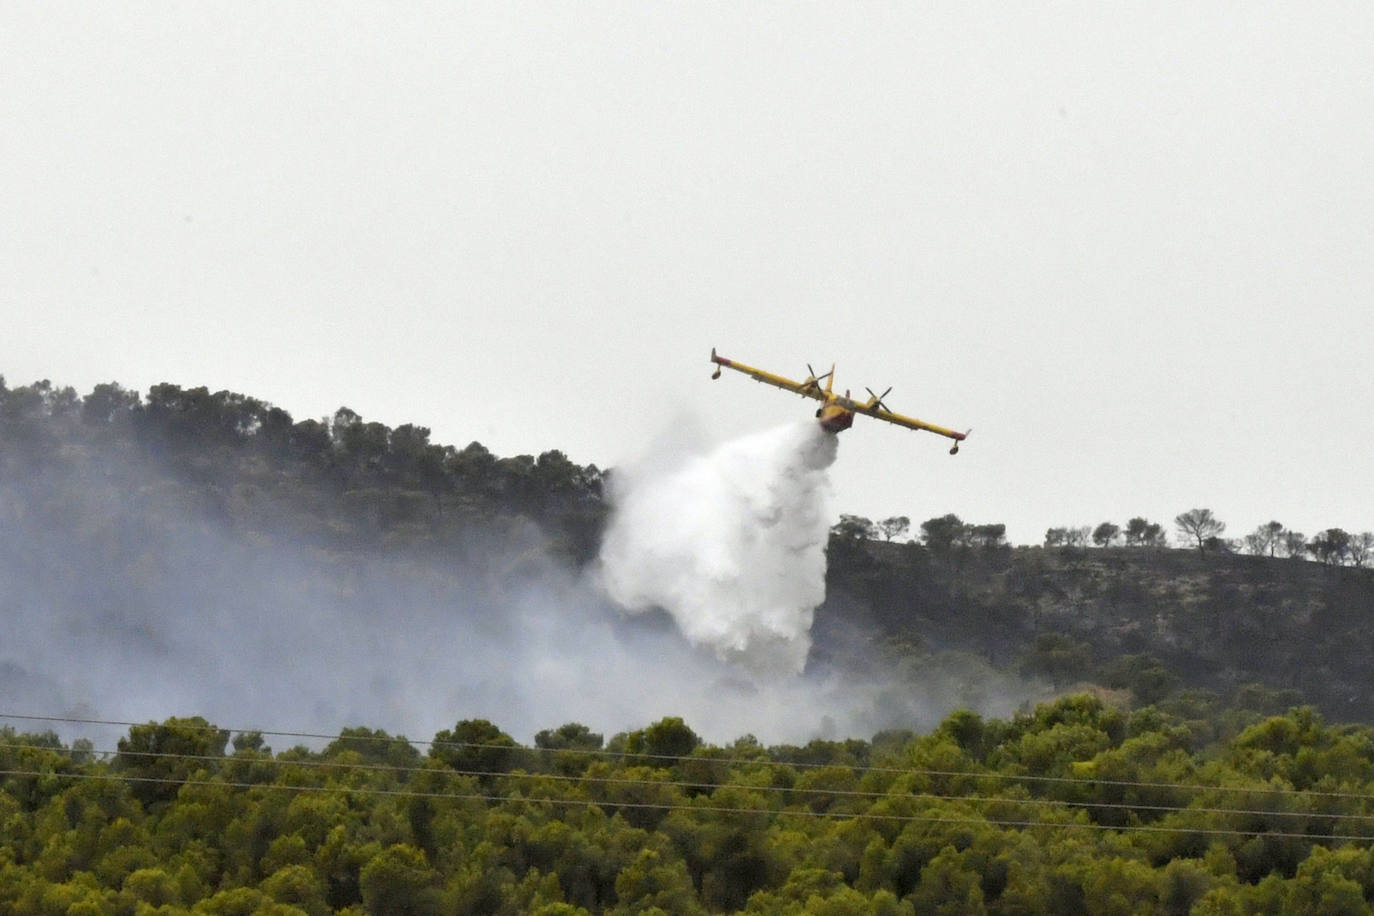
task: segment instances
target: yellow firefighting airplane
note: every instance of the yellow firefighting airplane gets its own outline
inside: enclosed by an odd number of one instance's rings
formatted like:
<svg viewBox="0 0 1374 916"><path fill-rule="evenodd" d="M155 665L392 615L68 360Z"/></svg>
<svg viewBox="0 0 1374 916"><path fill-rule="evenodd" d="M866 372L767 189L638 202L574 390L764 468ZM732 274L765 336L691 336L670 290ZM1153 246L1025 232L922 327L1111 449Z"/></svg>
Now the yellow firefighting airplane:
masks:
<svg viewBox="0 0 1374 916"><path fill-rule="evenodd" d="M719 379L722 366L744 373L757 380L822 402L816 413L820 426L829 433L836 434L851 427L856 412L914 430L925 430L955 441L949 454L958 454L959 444L972 431L961 433L893 412L887 408L882 399L892 390L890 386L881 396L868 389L871 398L862 402L851 399L847 390L843 396L832 392L834 365L825 375L817 376L808 364L809 375L805 381L798 382L718 356L713 347L710 360L717 366L711 379Z"/></svg>

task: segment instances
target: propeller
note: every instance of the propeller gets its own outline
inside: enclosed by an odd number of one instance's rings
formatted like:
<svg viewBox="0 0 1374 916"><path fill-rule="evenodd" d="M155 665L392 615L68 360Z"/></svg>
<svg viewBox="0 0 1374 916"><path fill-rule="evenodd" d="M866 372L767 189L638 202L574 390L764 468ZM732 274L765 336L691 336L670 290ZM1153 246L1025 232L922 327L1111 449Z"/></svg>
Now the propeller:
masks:
<svg viewBox="0 0 1374 916"><path fill-rule="evenodd" d="M873 399L873 405L875 408L890 412L892 411L884 404L882 399L892 390L892 386L888 386L890 387L884 391L882 395L878 395L870 388L865 388Z"/></svg>
<svg viewBox="0 0 1374 916"><path fill-rule="evenodd" d="M828 378L833 375L833 369L824 375L817 377L811 364L807 363L807 367L809 375L809 383L818 387L821 380Z"/></svg>

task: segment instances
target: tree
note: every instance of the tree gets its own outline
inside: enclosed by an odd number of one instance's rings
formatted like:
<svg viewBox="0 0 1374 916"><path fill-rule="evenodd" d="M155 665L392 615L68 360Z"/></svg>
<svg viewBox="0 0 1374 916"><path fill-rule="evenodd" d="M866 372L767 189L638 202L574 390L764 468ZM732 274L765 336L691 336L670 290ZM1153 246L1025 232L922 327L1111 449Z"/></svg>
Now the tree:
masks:
<svg viewBox="0 0 1374 916"><path fill-rule="evenodd" d="M136 870L127 876L124 882L124 890L133 900L156 907L179 904L183 902L173 879L164 868L150 867Z"/></svg>
<svg viewBox="0 0 1374 916"><path fill-rule="evenodd" d="M340 407L334 414L331 429L340 471L345 475L345 480L350 479L350 475L362 475L376 470L381 467L390 447L390 429L383 424L376 422L364 422L360 415L346 407Z"/></svg>
<svg viewBox="0 0 1374 916"><path fill-rule="evenodd" d="M294 423L287 435L287 446L298 458L323 464L323 460L330 452L332 444L329 428L324 422L312 419Z"/></svg>
<svg viewBox="0 0 1374 916"><path fill-rule="evenodd" d="M1338 528L1331 528L1317 534L1307 545L1307 550L1322 563L1330 566L1343 564L1350 555L1351 547L1351 535L1342 529Z"/></svg>
<svg viewBox="0 0 1374 916"><path fill-rule="evenodd" d="M169 801L177 796L181 782L192 777L199 771L213 769L213 759L222 757L231 732L214 726L199 716L188 718L171 717L160 724L151 723L131 726L129 736L118 740L114 769L133 780L130 791L145 805Z"/></svg>
<svg viewBox="0 0 1374 916"><path fill-rule="evenodd" d="M663 758L685 757L701 744L701 738L679 717L672 716L664 718L642 730L631 733L626 746L628 752Z"/></svg>
<svg viewBox="0 0 1374 916"><path fill-rule="evenodd" d="M353 753L370 763L400 767L415 766L421 754L402 735L392 736L384 730L375 730L365 727L344 727L339 736L323 750L324 757L332 757L345 752Z"/></svg>
<svg viewBox="0 0 1374 916"><path fill-rule="evenodd" d="M106 424L127 419L132 412L137 409L140 403L140 395L136 392L126 390L116 383L97 384L82 402L82 420L89 424Z"/></svg>
<svg viewBox="0 0 1374 916"><path fill-rule="evenodd" d="M891 541L895 538L900 538L906 535L910 527L910 519L905 516L894 516L878 522L876 527L886 541Z"/></svg>
<svg viewBox="0 0 1374 916"><path fill-rule="evenodd" d="M919 883L910 896L919 913L938 914L978 914L987 912L977 872L967 864L966 856L957 852L953 846L944 846L921 871Z"/></svg>
<svg viewBox="0 0 1374 916"><path fill-rule="evenodd" d="M1134 517L1128 521L1124 534L1126 546L1157 547L1166 546L1166 539L1161 525L1153 523L1142 517Z"/></svg>
<svg viewBox="0 0 1374 916"><path fill-rule="evenodd" d="M369 913L408 916L440 911L437 874L429 865L422 851L412 846L398 843L378 853L360 871L360 888L365 906Z"/></svg>
<svg viewBox="0 0 1374 916"><path fill-rule="evenodd" d="M1338 916L1342 914L1360 914L1369 912L1362 884L1349 874L1342 874L1348 869L1359 876L1367 872L1367 866L1349 868L1351 856L1360 856L1360 851L1344 849L1331 850L1319 846L1313 848L1310 855L1301 863L1289 889L1286 911L1307 913L1316 916Z"/></svg>
<svg viewBox="0 0 1374 916"><path fill-rule="evenodd" d="M1005 537L1006 525L1002 523L991 523L966 526L966 540L974 546L987 550L993 550L1006 547Z"/></svg>
<svg viewBox="0 0 1374 916"><path fill-rule="evenodd" d="M1142 542L1144 532L1149 523L1142 517L1134 517L1127 521L1123 534L1126 546L1139 546Z"/></svg>
<svg viewBox="0 0 1374 916"><path fill-rule="evenodd" d="M1238 546L1236 541L1215 536L1211 536L1206 538L1203 544L1204 552L1219 554L1225 554L1234 553Z"/></svg>
<svg viewBox="0 0 1374 916"><path fill-rule="evenodd" d="M867 543L876 536L876 526L868 519L857 515L842 514L839 522L831 527L826 552L829 563L836 569L858 570L872 569L877 563L868 551Z"/></svg>
<svg viewBox="0 0 1374 916"><path fill-rule="evenodd" d="M875 525L868 518L847 514L841 514L839 522L830 528L831 535L840 539L848 541L871 540L877 532Z"/></svg>
<svg viewBox="0 0 1374 916"><path fill-rule="evenodd" d="M1056 687L1078 680L1085 676L1092 663L1092 646L1061 633L1049 632L1038 635L1030 647L1023 649L1018 658L1018 669L1024 674L1030 675L1039 674L1048 677Z"/></svg>
<svg viewBox="0 0 1374 916"><path fill-rule="evenodd" d="M1253 532L1244 538L1244 543L1247 551L1257 556L1273 556L1281 544L1284 528L1280 522L1272 521L1260 526Z"/></svg>
<svg viewBox="0 0 1374 916"><path fill-rule="evenodd" d="M236 753L242 752L271 754L271 748L265 746L264 738L260 731L252 730L233 735L232 745Z"/></svg>
<svg viewBox="0 0 1374 916"><path fill-rule="evenodd" d="M442 730L436 734L430 750L430 756L456 770L469 773L488 774L507 772L513 764L519 752L515 741L487 719L460 720L452 730Z"/></svg>
<svg viewBox="0 0 1374 916"><path fill-rule="evenodd" d="M601 733L594 733L585 725L575 722L565 724L554 730L543 729L535 735L535 743L538 748L560 750L567 749L598 750L603 746L604 738Z"/></svg>
<svg viewBox="0 0 1374 916"><path fill-rule="evenodd" d="M1348 550L1348 555L1352 564L1356 567L1363 568L1374 555L1374 532L1363 532L1356 535L1351 535Z"/></svg>
<svg viewBox="0 0 1374 916"><path fill-rule="evenodd" d="M1095 528L1092 534L1092 538L1095 544L1102 548L1108 547L1118 536L1121 530L1119 526L1110 522L1103 522Z"/></svg>
<svg viewBox="0 0 1374 916"><path fill-rule="evenodd" d="M696 899L692 882L682 859L667 858L656 849L644 848L633 861L620 871L614 884L620 904L613 912L626 914L650 911L667 914L693 914L705 912Z"/></svg>
<svg viewBox="0 0 1374 916"><path fill-rule="evenodd" d="M1305 535L1296 531L1285 531L1281 539L1282 548L1286 556L1293 559L1303 559L1307 552L1307 541Z"/></svg>
<svg viewBox="0 0 1374 916"><path fill-rule="evenodd" d="M1070 527L1058 527L1047 529L1045 536L1045 544L1046 548L1059 547L1085 547L1091 538L1096 538L1096 534L1090 526L1072 526ZM1110 525L1117 532L1121 531L1118 527L1109 523L1105 523L1096 530L1105 533L1105 527ZM1112 533L1113 539L1117 533Z"/></svg>
<svg viewBox="0 0 1374 916"><path fill-rule="evenodd" d="M1193 906L1216 885L1218 879L1209 871L1195 860L1175 859L1164 868L1162 877L1161 900L1164 912L1193 914L1198 912Z"/></svg>
<svg viewBox="0 0 1374 916"><path fill-rule="evenodd" d="M282 867L263 880L259 888L268 896L279 903L296 907L310 914L321 914L330 912L325 899L323 883L312 868L302 864L294 864ZM369 888L375 892L378 874L374 872L370 877Z"/></svg>
<svg viewBox="0 0 1374 916"><path fill-rule="evenodd" d="M965 526L958 516L951 513L940 517L929 519L921 524L922 539L928 548L934 552L947 552L963 539Z"/></svg>
<svg viewBox="0 0 1374 916"><path fill-rule="evenodd" d="M1085 911L1093 913L1136 913L1157 912L1162 882L1161 875L1139 860L1104 856L1094 861L1092 867L1084 872L1082 882Z"/></svg>
<svg viewBox="0 0 1374 916"><path fill-rule="evenodd" d="M429 443L430 431L427 427L405 424L391 431L386 464L390 470L409 485L434 493L441 488L444 482L444 448Z"/></svg>
<svg viewBox="0 0 1374 916"><path fill-rule="evenodd" d="M1194 541L1200 552L1205 554L1208 538L1218 538L1224 531L1227 525L1215 518L1210 509L1196 508L1176 516L1174 521L1179 532L1185 539Z"/></svg>
<svg viewBox="0 0 1374 916"><path fill-rule="evenodd" d="M489 493L494 485L492 479L497 459L481 442L473 441L461 450L457 451L446 457L446 469L469 490L481 493Z"/></svg>
<svg viewBox="0 0 1374 916"><path fill-rule="evenodd" d="M1180 678L1155 657L1147 654L1128 654L1117 658L1103 668L1102 676L1107 685L1116 688L1130 690L1137 701L1142 704L1152 704L1160 701L1178 688Z"/></svg>

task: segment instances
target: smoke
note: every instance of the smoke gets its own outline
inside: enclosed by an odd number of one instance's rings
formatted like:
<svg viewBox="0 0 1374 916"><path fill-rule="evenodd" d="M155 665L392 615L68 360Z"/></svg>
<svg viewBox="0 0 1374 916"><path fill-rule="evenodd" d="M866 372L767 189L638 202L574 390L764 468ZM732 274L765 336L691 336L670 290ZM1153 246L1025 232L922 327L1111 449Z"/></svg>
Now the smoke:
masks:
<svg viewBox="0 0 1374 916"><path fill-rule="evenodd" d="M663 607L692 645L708 647L722 660L740 663L756 674L798 674L804 669L811 644L810 629L815 609L825 598L825 549L831 517L828 469L836 457L836 439L811 422L777 428L726 443L707 455L692 457L676 467L640 467L617 475L613 496L615 510L600 553L600 580L608 596L633 614Z"/></svg>
<svg viewBox="0 0 1374 916"><path fill-rule="evenodd" d="M301 536L289 502L241 485L228 491L180 477L160 461L112 449L0 465L0 725L6 714L142 721L201 714L222 727L324 733L361 725L424 739L462 719L486 718L525 743L539 730L577 721L609 736L675 714L716 744L750 733L769 743L870 735L879 728L925 728L958 704L1003 713L1025 698L1016 685L983 677L968 663L895 667L873 663L865 633L826 631L827 661L805 664L814 607L823 600L828 468L835 444L810 424L765 432L671 467L647 464L624 478L599 584L552 561L534 526L472 531L466 548L365 549ZM601 590L613 584L626 603L665 607L626 616ZM81 725L60 732L109 742L114 735ZM282 510L235 515L236 500Z"/></svg>
<svg viewBox="0 0 1374 916"><path fill-rule="evenodd" d="M749 732L771 742L863 733L866 703L841 684L813 684L804 700L795 677L758 682L710 650L691 644L662 612L625 617L588 578L553 561L533 526L473 531L464 550L364 550L301 537L289 523L259 510L250 529L233 520L233 501L273 498L244 487L228 492L182 480L161 461L111 450L50 462L0 465L0 714L61 716L137 721L199 714L224 727L326 733L358 724L424 739L462 719L487 718L520 740L574 720L609 735L673 715L683 716L707 740L726 742ZM803 658L811 604L780 618L781 633L802 639L789 647L788 666ZM818 532L811 567L817 603L822 572ZM110 732L83 726L62 733L112 739Z"/></svg>

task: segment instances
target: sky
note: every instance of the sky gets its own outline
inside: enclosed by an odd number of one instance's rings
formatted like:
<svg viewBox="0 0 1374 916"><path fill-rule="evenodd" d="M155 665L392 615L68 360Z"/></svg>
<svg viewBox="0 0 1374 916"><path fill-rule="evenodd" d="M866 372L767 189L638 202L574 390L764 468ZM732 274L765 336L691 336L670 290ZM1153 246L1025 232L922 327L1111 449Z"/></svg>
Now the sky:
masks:
<svg viewBox="0 0 1374 916"><path fill-rule="evenodd" d="M1272 518L1300 531L1374 529L1374 312L1374 64L1374 19L1365 3L1085 3L464 3L0 3L0 309L0 371L12 386L44 378L83 391L108 380L143 391L161 381L250 393L307 419L346 405L371 421L428 425L438 443L481 442L500 456L560 449L580 464L627 465L666 436L700 449L809 415L814 405L734 374L710 381L709 351L797 378L835 363L838 387L887 389L892 409L974 434L954 458L940 439L858 418L831 471L836 512L1005 523L1013 543L1039 543L1047 527L1144 517L1165 523L1191 507L1210 507L1237 538Z"/></svg>

